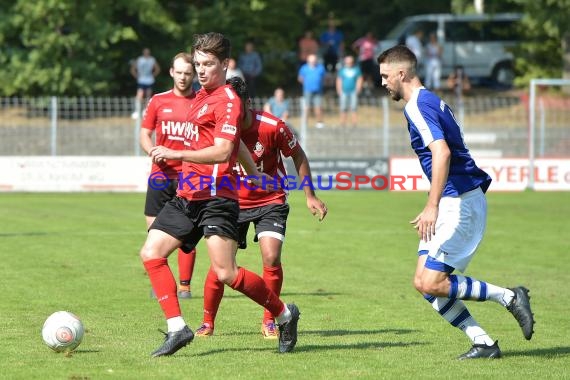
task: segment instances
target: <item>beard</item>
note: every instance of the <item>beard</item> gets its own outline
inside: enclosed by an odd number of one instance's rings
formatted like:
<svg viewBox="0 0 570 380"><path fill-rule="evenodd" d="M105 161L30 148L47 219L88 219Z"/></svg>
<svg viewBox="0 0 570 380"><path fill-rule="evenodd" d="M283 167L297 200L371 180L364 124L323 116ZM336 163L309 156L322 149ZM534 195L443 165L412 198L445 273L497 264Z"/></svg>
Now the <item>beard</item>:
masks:
<svg viewBox="0 0 570 380"><path fill-rule="evenodd" d="M402 101L402 94L400 94L400 91L391 91L392 93L392 100L399 102L401 99Z"/></svg>

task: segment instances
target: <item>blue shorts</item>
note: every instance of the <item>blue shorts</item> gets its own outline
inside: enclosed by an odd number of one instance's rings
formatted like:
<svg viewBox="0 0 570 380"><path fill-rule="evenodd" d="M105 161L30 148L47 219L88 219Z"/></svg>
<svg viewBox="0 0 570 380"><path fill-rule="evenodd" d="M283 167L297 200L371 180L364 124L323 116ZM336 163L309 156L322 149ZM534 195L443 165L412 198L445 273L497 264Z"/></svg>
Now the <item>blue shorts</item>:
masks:
<svg viewBox="0 0 570 380"><path fill-rule="evenodd" d="M358 97L356 92L355 91L351 93L346 93L342 92L339 98L339 107L341 112L347 112L348 110L354 112L356 111L358 103Z"/></svg>
<svg viewBox="0 0 570 380"><path fill-rule="evenodd" d="M322 92L304 92L303 95L305 101L305 105L308 107L312 106L316 107L320 107L322 103Z"/></svg>
<svg viewBox="0 0 570 380"><path fill-rule="evenodd" d="M147 84L137 83L137 89L146 90L152 90L153 86L153 84Z"/></svg>

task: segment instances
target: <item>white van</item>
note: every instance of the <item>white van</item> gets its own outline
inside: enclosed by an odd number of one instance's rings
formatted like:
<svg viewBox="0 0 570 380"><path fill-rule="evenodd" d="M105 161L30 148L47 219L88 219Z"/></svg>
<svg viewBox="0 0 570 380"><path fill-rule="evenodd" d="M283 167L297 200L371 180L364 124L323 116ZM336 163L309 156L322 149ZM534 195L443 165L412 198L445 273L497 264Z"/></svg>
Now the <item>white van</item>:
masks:
<svg viewBox="0 0 570 380"><path fill-rule="evenodd" d="M514 78L513 63L514 56L510 50L518 43L516 24L521 18L521 14L505 13L503 14L480 14L468 15L434 14L420 15L408 17L403 20L378 43L377 48L378 53L397 44L403 44L408 36L413 34L418 30L423 30L424 46L430 33L435 32L443 49L442 64L442 76L446 78L455 66L463 66L468 76L474 78L489 78L498 84L511 86Z"/></svg>

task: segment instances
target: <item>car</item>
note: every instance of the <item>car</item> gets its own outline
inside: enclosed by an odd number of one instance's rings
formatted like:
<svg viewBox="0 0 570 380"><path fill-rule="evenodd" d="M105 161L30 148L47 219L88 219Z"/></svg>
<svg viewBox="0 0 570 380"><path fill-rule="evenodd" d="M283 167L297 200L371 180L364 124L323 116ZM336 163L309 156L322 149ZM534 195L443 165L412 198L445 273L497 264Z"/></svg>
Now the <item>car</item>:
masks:
<svg viewBox="0 0 570 380"><path fill-rule="evenodd" d="M447 77L455 67L462 66L470 78L490 79L497 84L505 86L511 86L514 79L514 58L512 50L520 41L516 25L522 18L522 14L512 13L458 15L448 14L426 14L407 17L394 27L377 45L377 54L397 44L404 44L407 37L421 30L425 39L421 42L425 45L427 38L432 32L436 33L439 42L443 48L442 63L442 77ZM422 75L422 68L420 63L420 75Z"/></svg>

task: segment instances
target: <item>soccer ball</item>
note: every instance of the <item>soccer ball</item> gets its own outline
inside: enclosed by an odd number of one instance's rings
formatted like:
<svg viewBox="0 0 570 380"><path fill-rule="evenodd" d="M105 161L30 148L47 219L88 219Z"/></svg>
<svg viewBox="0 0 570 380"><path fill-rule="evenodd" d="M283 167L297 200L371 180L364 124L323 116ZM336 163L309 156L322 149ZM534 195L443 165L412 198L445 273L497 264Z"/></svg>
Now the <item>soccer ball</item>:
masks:
<svg viewBox="0 0 570 380"><path fill-rule="evenodd" d="M42 330L42 336L46 345L56 352L69 352L78 347L82 340L84 332L84 327L80 319L75 315L66 311L58 311L49 316L44 323Z"/></svg>

